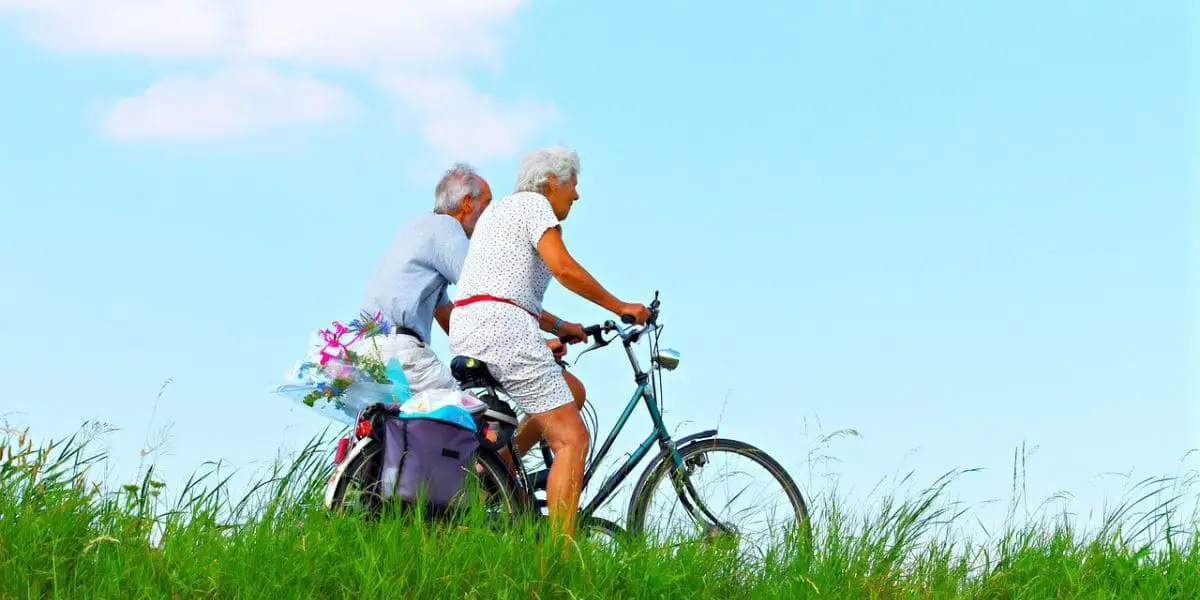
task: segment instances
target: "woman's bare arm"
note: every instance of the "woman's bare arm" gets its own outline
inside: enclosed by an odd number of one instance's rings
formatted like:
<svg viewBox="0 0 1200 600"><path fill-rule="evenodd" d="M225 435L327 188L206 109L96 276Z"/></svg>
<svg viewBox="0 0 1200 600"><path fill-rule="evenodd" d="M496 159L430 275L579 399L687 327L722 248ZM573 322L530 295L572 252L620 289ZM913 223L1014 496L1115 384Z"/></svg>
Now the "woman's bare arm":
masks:
<svg viewBox="0 0 1200 600"><path fill-rule="evenodd" d="M590 301L615 314L620 315L625 304L609 292L585 269L572 257L565 247L559 227L546 229L538 243L538 252L550 272L563 286Z"/></svg>

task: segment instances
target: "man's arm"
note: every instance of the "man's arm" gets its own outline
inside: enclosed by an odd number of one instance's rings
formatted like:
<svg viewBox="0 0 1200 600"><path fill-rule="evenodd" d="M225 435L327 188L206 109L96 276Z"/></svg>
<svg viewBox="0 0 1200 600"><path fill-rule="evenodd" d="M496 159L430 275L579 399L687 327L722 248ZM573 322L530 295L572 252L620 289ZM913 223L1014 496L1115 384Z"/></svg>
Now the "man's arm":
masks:
<svg viewBox="0 0 1200 600"><path fill-rule="evenodd" d="M449 284L457 284L469 247L469 241L459 223L442 223L443 228L436 234L433 255L435 268Z"/></svg>
<svg viewBox="0 0 1200 600"><path fill-rule="evenodd" d="M453 309L453 304L446 299L447 301L438 305L434 310L434 315L435 319L447 335L449 335L449 321L450 315Z"/></svg>
<svg viewBox="0 0 1200 600"><path fill-rule="evenodd" d="M461 231L453 229L460 226L456 223L447 227L446 235L440 236L439 243L436 247L434 266L448 284L457 284L468 249L469 241ZM454 306L443 287L437 306L434 311L435 319L447 335L449 335L449 318Z"/></svg>
<svg viewBox="0 0 1200 600"><path fill-rule="evenodd" d="M446 334L449 335L449 318L453 308L453 304L444 304L435 308L434 315L436 320Z"/></svg>

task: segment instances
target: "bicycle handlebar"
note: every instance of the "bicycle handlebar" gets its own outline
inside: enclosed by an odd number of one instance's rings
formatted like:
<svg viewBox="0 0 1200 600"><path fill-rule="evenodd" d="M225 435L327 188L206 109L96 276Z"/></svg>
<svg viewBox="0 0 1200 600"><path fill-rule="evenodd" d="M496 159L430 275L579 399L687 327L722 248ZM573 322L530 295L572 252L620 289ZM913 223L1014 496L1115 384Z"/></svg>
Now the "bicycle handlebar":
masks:
<svg viewBox="0 0 1200 600"><path fill-rule="evenodd" d="M658 309L660 305L660 301L658 297L659 293L657 290L653 300L647 308L650 310L650 316L646 324L647 328L655 325L658 313ZM621 316L622 322L628 325L632 325L635 321L635 316L626 314Z"/></svg>
<svg viewBox="0 0 1200 600"><path fill-rule="evenodd" d="M656 290L654 299L648 307L651 316L643 326L634 326L635 318L631 315L621 315L621 321L630 327L622 327L610 319L603 323L587 326L583 328L585 336L592 339L593 343L590 347L580 352L580 356L589 351L608 345L612 340L604 340L603 334L615 331L624 340L628 343L636 342L640 335L645 331L656 327L659 313L660 300L658 298L659 294ZM558 339L565 344L572 340L571 336L560 335Z"/></svg>
<svg viewBox="0 0 1200 600"><path fill-rule="evenodd" d="M587 341L589 337L596 343L603 344L602 334L615 330L618 327L611 321L607 321L603 324L598 324L585 327L583 329L585 337L582 341ZM562 343L566 344L576 338L566 334L562 334L557 337Z"/></svg>

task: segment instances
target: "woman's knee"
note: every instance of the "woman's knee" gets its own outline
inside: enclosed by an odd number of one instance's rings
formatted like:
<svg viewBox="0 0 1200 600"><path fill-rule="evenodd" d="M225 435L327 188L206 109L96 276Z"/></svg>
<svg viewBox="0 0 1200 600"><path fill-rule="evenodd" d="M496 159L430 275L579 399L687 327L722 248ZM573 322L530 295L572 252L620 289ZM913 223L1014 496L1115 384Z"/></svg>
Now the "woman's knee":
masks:
<svg viewBox="0 0 1200 600"><path fill-rule="evenodd" d="M571 450L586 452L590 441L586 427L577 407L573 404L568 404L534 416L533 419L540 425L544 437L550 445L552 450L557 454L573 451Z"/></svg>

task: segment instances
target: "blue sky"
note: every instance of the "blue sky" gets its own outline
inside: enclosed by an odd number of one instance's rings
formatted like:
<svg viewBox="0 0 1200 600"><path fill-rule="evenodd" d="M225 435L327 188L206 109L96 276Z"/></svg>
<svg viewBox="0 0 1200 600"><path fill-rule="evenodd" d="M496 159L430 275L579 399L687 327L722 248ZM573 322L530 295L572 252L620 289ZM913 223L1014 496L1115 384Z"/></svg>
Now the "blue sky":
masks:
<svg viewBox="0 0 1200 600"><path fill-rule="evenodd" d="M0 415L42 437L61 437L91 418L122 427L106 437L119 475L133 470L148 429L172 426L161 466L177 482L211 459L257 470L328 423L265 391L303 353L311 330L351 317L372 264L405 219L430 208L436 175L454 160L471 160L500 194L511 189L520 153L561 140L582 154L581 200L564 226L568 247L619 297L647 301L657 288L664 298L664 344L682 351L682 368L666 377L667 418L684 432L714 426L778 455L814 495L828 490L832 470L844 494L862 499L878 481L912 470L922 484L951 469L985 467L954 488L969 503L1009 497L1013 451L1023 443L1039 448L1029 463L1028 493L1035 501L1067 489L1080 513L1127 487L1103 473L1169 474L1200 440L1195 191L1197 49L1187 38L1197 19L1183 4L1008 3L986 6L934 1L897 9L873 3L750 3L701 9L693 3L541 3L465 1L442 8L396 2L333 14L319 3L161 3L199 11L177 19L117 0L50 4L0 0L0 72L10 93L0 95L0 279L0 378L17 383L0 403ZM617 351L591 354L577 367L605 424L611 423L633 389L624 356ZM546 307L573 320L593 323L608 316L555 284ZM806 458L820 434L847 428L861 433L826 450L839 459L810 478ZM648 423L640 414L618 448L636 445ZM155 410L154 395L168 377L173 380Z"/></svg>

